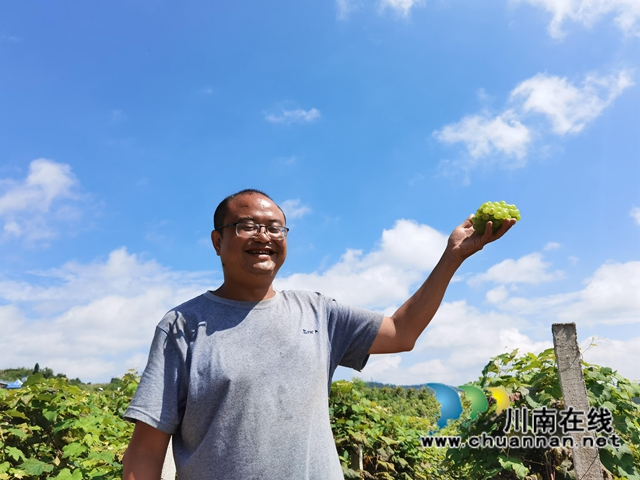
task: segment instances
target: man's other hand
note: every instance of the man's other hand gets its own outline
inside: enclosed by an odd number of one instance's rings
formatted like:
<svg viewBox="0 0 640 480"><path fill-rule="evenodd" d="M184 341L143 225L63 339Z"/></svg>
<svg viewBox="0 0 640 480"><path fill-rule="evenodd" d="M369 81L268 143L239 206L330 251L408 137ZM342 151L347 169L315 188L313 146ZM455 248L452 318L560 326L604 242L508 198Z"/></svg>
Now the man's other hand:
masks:
<svg viewBox="0 0 640 480"><path fill-rule="evenodd" d="M486 245L500 238L516 223L516 219L505 219L499 229L494 234L491 221L487 222L485 233L481 235L474 230L472 222L473 215L470 215L462 224L455 228L448 240L447 248L445 253L448 253L460 261L462 261L480 250Z"/></svg>

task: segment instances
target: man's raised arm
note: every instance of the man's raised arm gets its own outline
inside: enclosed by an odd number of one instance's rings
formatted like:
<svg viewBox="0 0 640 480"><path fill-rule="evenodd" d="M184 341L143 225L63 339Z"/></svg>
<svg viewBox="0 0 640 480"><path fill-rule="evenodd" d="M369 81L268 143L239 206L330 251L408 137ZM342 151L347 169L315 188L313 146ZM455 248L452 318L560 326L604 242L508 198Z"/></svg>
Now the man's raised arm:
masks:
<svg viewBox="0 0 640 480"><path fill-rule="evenodd" d="M496 240L505 234L515 223L516 219L506 219L495 233L492 232L491 222L487 222L487 227L483 235L477 234L473 228L470 216L467 220L455 229L450 236L445 250L441 258L427 279L414 295L409 298L391 317L384 317L381 327L369 351L370 354L394 353L412 350L419 336L427 326L437 311L444 296L446 290L454 274L464 260L481 249L489 243Z"/></svg>
<svg viewBox="0 0 640 480"><path fill-rule="evenodd" d="M160 480L168 443L170 439L170 435L147 424L137 420L132 437L123 459L123 480Z"/></svg>

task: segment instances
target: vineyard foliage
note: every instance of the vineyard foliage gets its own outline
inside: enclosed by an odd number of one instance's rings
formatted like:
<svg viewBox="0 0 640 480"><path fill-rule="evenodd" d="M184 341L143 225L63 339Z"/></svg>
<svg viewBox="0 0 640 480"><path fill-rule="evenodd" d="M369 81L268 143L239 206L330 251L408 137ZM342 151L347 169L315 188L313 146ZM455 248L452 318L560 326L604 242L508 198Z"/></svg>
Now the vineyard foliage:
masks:
<svg viewBox="0 0 640 480"><path fill-rule="evenodd" d="M439 431L436 426L440 406L428 390L396 387L372 387L361 381L338 381L333 384L330 399L331 424L345 477L349 479L454 480L460 479L563 480L574 479L570 450L566 448L537 449L481 448L422 448L419 437L430 435L460 435L464 441L473 435L502 435L506 412L497 415L495 403L471 421L470 404L463 399L464 410L462 416ZM121 460L133 430L132 424L123 420L123 414L138 384L138 376L130 373L102 388L76 384L60 376L46 378L41 373L29 376L21 389L0 391L0 480L17 479L116 479L122 476ZM590 404L607 408L613 414L613 426L623 445L619 448L607 447L600 450L604 480L640 480L640 405L634 402L640 398L640 386L620 376L609 368L582 363ZM544 406L560 410L564 407L552 349L538 355L530 354L519 356L514 352L493 358L487 365L475 385L481 388L502 387L509 393L512 407L526 406L531 410Z"/></svg>
<svg viewBox="0 0 640 480"><path fill-rule="evenodd" d="M46 378L40 373L29 376L20 390L0 390L0 480L11 479L51 479L55 480L108 479L122 478L121 460L133 430L132 424L122 418L138 383L137 377L131 373L124 376L118 388L101 390L73 385L64 377Z"/></svg>
<svg viewBox="0 0 640 480"><path fill-rule="evenodd" d="M436 449L423 449L419 440L420 436L435 430L440 407L432 394L425 389L418 390L395 387L372 388L360 381L339 381L333 383L330 399L331 423L345 478L392 479L450 479L441 468L445 451ZM358 446L362 451L362 470L359 469Z"/></svg>
<svg viewBox="0 0 640 480"><path fill-rule="evenodd" d="M602 473L605 480L620 479L640 480L640 405L634 402L640 399L640 386L619 375L610 368L582 362L589 403L591 407L604 407L612 413L614 431L621 439L622 447L614 448L610 445L600 449L600 460L606 471ZM502 449L494 448L474 449L468 448L450 449L447 453L447 466L461 478L471 478L480 480L497 479L549 479L564 480L575 479L570 449L561 447L546 449ZM530 410L539 409L544 406L558 410L564 409L553 348L538 355L530 353L519 357L516 351L498 356L491 360L483 370L481 378L475 383L479 388L502 387L509 393L512 407L516 410L526 406ZM496 406L493 405L473 422L467 420L460 425L459 434L465 442L471 435L503 435L507 412L496 415ZM562 432L556 432L554 436L562 436Z"/></svg>

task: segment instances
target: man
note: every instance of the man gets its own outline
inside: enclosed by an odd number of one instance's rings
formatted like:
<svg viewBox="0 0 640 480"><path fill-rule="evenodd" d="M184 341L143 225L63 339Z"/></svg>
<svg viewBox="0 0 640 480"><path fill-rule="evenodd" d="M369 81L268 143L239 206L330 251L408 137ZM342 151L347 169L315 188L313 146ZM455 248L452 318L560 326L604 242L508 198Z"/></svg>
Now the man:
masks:
<svg viewBox="0 0 640 480"><path fill-rule="evenodd" d="M437 311L452 276L466 258L506 233L516 220L506 220L494 235L489 225L482 237L474 232L469 218L450 235L445 252L423 286L390 317L345 306L314 292L276 292L272 284L287 255L286 216L270 197L256 190L244 190L226 198L215 211L212 243L223 264L224 283L215 292L207 292L170 311L157 327L149 358L137 392L125 416L137 424L123 461L125 480L159 479L168 442L172 434L179 479L307 479L330 480L343 478L329 423L328 392L334 370L340 364L361 370L371 354L409 351Z"/></svg>

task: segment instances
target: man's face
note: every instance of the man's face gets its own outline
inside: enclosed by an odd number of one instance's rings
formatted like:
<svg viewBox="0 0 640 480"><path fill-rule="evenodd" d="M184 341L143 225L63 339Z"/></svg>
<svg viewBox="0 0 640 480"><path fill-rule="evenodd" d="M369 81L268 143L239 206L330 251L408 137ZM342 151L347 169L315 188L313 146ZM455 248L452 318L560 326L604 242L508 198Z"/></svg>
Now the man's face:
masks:
<svg viewBox="0 0 640 480"><path fill-rule="evenodd" d="M273 240L266 234L266 229L262 228L259 234L251 238L243 238L236 235L235 227L229 226L220 231L212 231L212 237L213 245L222 261L225 281L250 282L257 280L262 281L272 281L285 260L287 251L286 237L280 240ZM259 194L245 194L233 198L229 203L224 225L240 222L252 223L266 225L285 225L284 215L277 205L269 199Z"/></svg>

